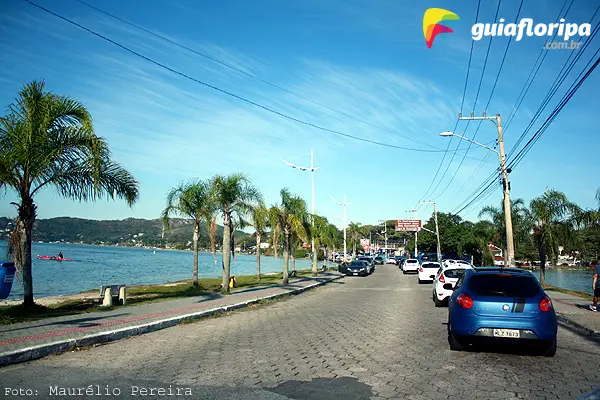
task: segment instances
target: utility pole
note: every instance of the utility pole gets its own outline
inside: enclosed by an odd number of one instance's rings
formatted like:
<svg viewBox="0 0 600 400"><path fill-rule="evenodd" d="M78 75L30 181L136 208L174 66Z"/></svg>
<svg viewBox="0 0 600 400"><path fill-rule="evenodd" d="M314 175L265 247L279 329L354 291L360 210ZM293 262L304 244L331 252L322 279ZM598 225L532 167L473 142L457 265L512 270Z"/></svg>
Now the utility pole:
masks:
<svg viewBox="0 0 600 400"><path fill-rule="evenodd" d="M418 238L418 231L419 230L415 231L415 249L414 253L415 253L413 258L415 258L415 260L418 256L418 250L417 246ZM413 218L414 220L418 220L418 217L416 213L419 211L417 209L413 209L411 210L407 210L406 212L414 213L414 217Z"/></svg>
<svg viewBox="0 0 600 400"><path fill-rule="evenodd" d="M283 162L289 166L299 169L302 171L311 171L311 188L312 210L312 214L314 217L315 211L315 195L314 176L314 172L320 169L319 167L315 168L314 165L314 154L311 148L310 155L310 167L297 166L282 159ZM313 264L313 268L316 268L316 262L315 243L314 238L311 237L311 245ZM311 227L315 228L314 227L314 219L311 215Z"/></svg>
<svg viewBox="0 0 600 400"><path fill-rule="evenodd" d="M339 205L343 206L343 225L344 247L344 260L346 260L347 256L347 242L346 229L347 225L346 218L346 207L351 204L353 203L347 203L346 200L346 195L344 192L343 200L344 198L343 203L340 202L331 196L330 195L331 199Z"/></svg>
<svg viewBox="0 0 600 400"><path fill-rule="evenodd" d="M385 248L386 256L387 254L388 241L387 236L387 220L379 220L378 223L384 222L384 232Z"/></svg>
<svg viewBox="0 0 600 400"><path fill-rule="evenodd" d="M501 118L500 114L496 114L496 116L487 116L484 111L483 116L474 116L473 112L469 117L463 117L461 112L459 115L459 120L489 120L495 123L498 133L498 137L499 155L502 178L504 201L505 222L507 247L507 256L505 262L505 267L512 267L514 264L514 245L511 210L510 193L510 185L508 177L509 170L507 169L506 162Z"/></svg>
<svg viewBox="0 0 600 400"><path fill-rule="evenodd" d="M437 212L436 206L436 202L429 201L427 202L420 202L420 204L433 204L434 210L434 218L436 227L437 245L437 258L439 263L441 263L442 259L441 248L439 230Z"/></svg>

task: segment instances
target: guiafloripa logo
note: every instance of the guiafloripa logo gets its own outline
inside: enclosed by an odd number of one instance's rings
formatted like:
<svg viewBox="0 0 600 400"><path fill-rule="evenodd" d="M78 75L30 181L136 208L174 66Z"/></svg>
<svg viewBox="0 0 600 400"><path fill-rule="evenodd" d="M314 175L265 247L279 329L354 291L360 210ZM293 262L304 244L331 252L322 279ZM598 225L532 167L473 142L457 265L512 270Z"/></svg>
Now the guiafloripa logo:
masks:
<svg viewBox="0 0 600 400"><path fill-rule="evenodd" d="M430 8L426 10L423 19L423 29L426 42L428 48L431 48L434 40L437 35L441 33L453 33L452 29L444 25L439 24L439 22L449 20L458 20L460 19L458 15L448 10L439 8Z"/></svg>

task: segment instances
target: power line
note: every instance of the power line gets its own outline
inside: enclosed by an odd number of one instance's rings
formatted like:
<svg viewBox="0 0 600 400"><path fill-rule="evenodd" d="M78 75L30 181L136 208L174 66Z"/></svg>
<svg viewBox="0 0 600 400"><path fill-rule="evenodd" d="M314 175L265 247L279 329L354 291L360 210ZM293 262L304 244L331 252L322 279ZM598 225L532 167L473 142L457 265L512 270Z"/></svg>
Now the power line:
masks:
<svg viewBox="0 0 600 400"><path fill-rule="evenodd" d="M462 114L465 99L469 76L472 59L474 45L474 41L471 41L471 45L465 81L463 88L463 92L460 109ZM436 179L448 153L453 138L451 136L441 161L432 180L429 185L424 194L421 198L418 203L420 203L428 194ZM479 15L481 0L479 0L476 12L475 23L477 22ZM457 128L459 121L457 118L453 132ZM450 166L451 160L449 164Z"/></svg>
<svg viewBox="0 0 600 400"><path fill-rule="evenodd" d="M321 107L375 128L389 133L396 134L410 140L438 150L442 149L425 142L420 141L414 138L396 131L379 126L356 116L347 113L329 106L286 88L271 82L226 62L196 50L145 28L109 12L101 9L82 0L73 0L79 3L121 22L187 51L244 75L270 86Z"/></svg>
<svg viewBox="0 0 600 400"><path fill-rule="evenodd" d="M284 118L298 123L307 126L344 137L380 146L385 147L417 152L434 153L445 152L445 150L433 150L405 147L376 141L348 134L332 129L326 128L316 124L302 120L258 103L190 76L131 49L111 39L80 24L56 13L28 0L23 0L33 6L82 29L134 55L171 72L182 77L226 95L234 98Z"/></svg>
<svg viewBox="0 0 600 400"><path fill-rule="evenodd" d="M473 109L475 109L477 104L487 65L489 55L493 39L493 35L489 41L480 78L477 90ZM440 197L450 186L463 164L465 157L463 156L455 172L447 184L442 191L442 192L435 196L436 199ZM456 148L449 164L449 167L446 171L438 183L439 186L450 167L451 164L457 153L460 144L460 140ZM501 3L501 0L499 0L493 21L497 20ZM482 121L480 121L471 140L475 140L481 125ZM491 101L493 94L493 89L486 104L486 109ZM468 121L462 136L464 136L468 128L470 121ZM466 152L468 152L473 145L470 141ZM497 75L499 76L502 66L501 66ZM495 79L494 89L498 78Z"/></svg>

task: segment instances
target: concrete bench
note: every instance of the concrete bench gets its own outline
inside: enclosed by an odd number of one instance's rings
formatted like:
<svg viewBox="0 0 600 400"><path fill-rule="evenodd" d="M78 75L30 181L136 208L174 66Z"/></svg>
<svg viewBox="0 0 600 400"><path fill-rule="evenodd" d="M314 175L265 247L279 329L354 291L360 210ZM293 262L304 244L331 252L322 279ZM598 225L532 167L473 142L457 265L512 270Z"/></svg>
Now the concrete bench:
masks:
<svg viewBox="0 0 600 400"><path fill-rule="evenodd" d="M111 306L115 304L126 305L126 285L121 284L119 285L105 285L101 286L98 301L102 301L102 306Z"/></svg>

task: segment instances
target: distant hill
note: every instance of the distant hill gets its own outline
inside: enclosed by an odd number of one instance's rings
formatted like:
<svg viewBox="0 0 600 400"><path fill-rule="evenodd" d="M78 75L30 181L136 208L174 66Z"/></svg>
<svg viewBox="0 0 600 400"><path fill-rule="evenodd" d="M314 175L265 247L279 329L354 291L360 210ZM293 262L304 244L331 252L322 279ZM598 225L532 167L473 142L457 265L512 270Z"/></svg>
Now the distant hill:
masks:
<svg viewBox="0 0 600 400"><path fill-rule="evenodd" d="M183 219L172 219L172 230L164 233L164 241L162 237L163 229L162 220L158 219L151 220L131 218L120 220L94 220L65 217L46 219L40 219L36 221L33 233L33 241L52 242L66 242L73 243L119 245L126 246L158 246L165 245L178 248L188 248L188 242L192 241L193 225L191 221ZM0 235L4 240L8 238L14 227L15 220L0 216ZM210 248L207 224L202 224L200 234L200 248ZM246 241L252 239L250 235L241 231L236 231L235 238ZM217 225L216 244L222 243L223 226Z"/></svg>

